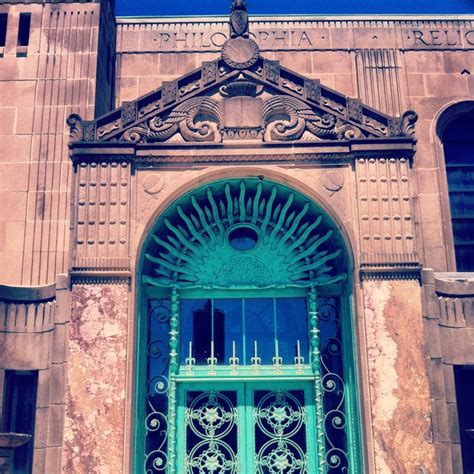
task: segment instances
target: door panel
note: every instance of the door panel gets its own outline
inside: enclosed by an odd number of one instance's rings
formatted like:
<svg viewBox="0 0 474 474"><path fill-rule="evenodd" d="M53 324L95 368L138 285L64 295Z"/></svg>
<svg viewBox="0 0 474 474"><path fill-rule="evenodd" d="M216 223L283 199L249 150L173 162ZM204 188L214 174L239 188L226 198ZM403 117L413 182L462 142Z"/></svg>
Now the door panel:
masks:
<svg viewBox="0 0 474 474"><path fill-rule="evenodd" d="M180 384L179 394L178 427L178 472L189 474L249 473L274 474L300 474L314 472L315 460L315 449L314 409L311 383L286 383L287 389L282 384L255 382L243 382L231 385L224 383L211 385L211 391L196 390L197 384L193 383Z"/></svg>
<svg viewBox="0 0 474 474"><path fill-rule="evenodd" d="M253 447L255 454L255 473L308 473L307 437L306 433L307 421L307 416L305 404L304 390L277 390L273 391L267 390L251 390L251 397L253 404L254 438Z"/></svg>

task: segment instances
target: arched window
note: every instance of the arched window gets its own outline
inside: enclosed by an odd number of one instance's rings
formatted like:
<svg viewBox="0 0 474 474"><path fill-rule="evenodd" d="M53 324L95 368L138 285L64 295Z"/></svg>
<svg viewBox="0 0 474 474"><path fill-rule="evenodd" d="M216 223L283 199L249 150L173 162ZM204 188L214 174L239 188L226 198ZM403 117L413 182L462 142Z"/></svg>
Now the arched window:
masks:
<svg viewBox="0 0 474 474"><path fill-rule="evenodd" d="M221 473L313 473L322 468L329 472L362 472L359 451L355 372L351 321L349 269L345 246L333 221L314 203L288 187L256 178L222 180L200 188L181 197L158 220L146 242L141 269L142 288L139 319L136 421L136 472Z"/></svg>
<svg viewBox="0 0 474 474"><path fill-rule="evenodd" d="M471 110L458 104L461 113L454 114L451 109L448 114L448 121L443 116L444 122L440 135L444 148L445 161L451 212L454 246L457 271L474 271L474 143L474 106L471 105Z"/></svg>

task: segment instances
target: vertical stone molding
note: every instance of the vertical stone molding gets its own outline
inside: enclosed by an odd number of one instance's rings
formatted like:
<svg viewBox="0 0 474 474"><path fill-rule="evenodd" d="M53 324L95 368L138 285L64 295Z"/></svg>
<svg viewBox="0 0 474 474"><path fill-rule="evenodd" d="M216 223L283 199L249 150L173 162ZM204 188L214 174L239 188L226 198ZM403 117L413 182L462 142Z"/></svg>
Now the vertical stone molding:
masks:
<svg viewBox="0 0 474 474"><path fill-rule="evenodd" d="M74 285L72 291L72 311L68 376L63 472L83 474L95 472L123 472L124 447L126 374L127 320L129 297L129 285L120 283L114 284L99 283Z"/></svg>
<svg viewBox="0 0 474 474"><path fill-rule="evenodd" d="M423 354L420 350L423 346L423 326L420 287L418 281L364 281L363 286L364 312L370 393L370 406L374 444L375 462L375 471L380 473L403 472L437 472L434 446L432 442L428 377Z"/></svg>
<svg viewBox="0 0 474 474"><path fill-rule="evenodd" d="M367 104L390 115L401 116L405 108L403 101L401 78L401 61L399 57L400 53L398 50L390 48L375 48L373 49L364 49L356 50L355 58L357 73L358 96Z"/></svg>
<svg viewBox="0 0 474 474"><path fill-rule="evenodd" d="M113 161L111 162L81 162L77 165L76 178L76 199L77 207L75 244L73 270L129 270L129 256L130 192L131 176L130 163L126 161Z"/></svg>
<svg viewBox="0 0 474 474"><path fill-rule="evenodd" d="M3 383L4 370L38 370L38 384L34 441L33 472L59 472L61 463L61 448L63 440L66 365L68 345L68 335L70 307L68 281L65 276L60 276L56 284L40 287L24 287L0 286L0 362L2 381ZM0 391L0 396L3 397L3 391Z"/></svg>

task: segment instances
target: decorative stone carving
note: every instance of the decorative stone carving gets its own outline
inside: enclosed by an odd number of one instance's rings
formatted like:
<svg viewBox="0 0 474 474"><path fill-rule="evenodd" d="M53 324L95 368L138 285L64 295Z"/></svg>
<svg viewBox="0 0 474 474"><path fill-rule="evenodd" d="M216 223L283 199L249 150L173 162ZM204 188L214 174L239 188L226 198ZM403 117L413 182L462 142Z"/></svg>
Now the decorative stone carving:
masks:
<svg viewBox="0 0 474 474"><path fill-rule="evenodd" d="M321 100L322 105L340 114L344 114L346 109L342 101L339 101L332 98L327 97L323 97ZM338 99L342 99L339 96Z"/></svg>
<svg viewBox="0 0 474 474"><path fill-rule="evenodd" d="M361 246L361 261L364 266L387 264L398 266L414 266L418 260L413 236L415 234L410 184L408 178L410 170L409 161L405 158L361 158L356 161L356 170L358 205L360 218Z"/></svg>
<svg viewBox="0 0 474 474"><path fill-rule="evenodd" d="M87 142L91 142L95 140L95 134L96 126L95 121L84 121L82 122L83 130L83 140Z"/></svg>
<svg viewBox="0 0 474 474"><path fill-rule="evenodd" d="M153 117L142 125L130 128L122 135L122 140L137 143L147 143L163 141L171 137L179 131L183 137L185 141L220 141L219 127L222 122L222 114L220 104L216 101L208 97L196 97L187 100L176 107L172 110L168 117L164 119L160 116Z"/></svg>
<svg viewBox="0 0 474 474"><path fill-rule="evenodd" d="M143 187L145 192L151 195L158 194L163 189L164 185L164 181L162 176L158 173L153 173L146 176L143 180Z"/></svg>
<svg viewBox="0 0 474 474"><path fill-rule="evenodd" d="M70 141L75 141L82 140L83 136L83 122L81 117L77 114L72 114L67 117L66 122L69 127L69 137Z"/></svg>
<svg viewBox="0 0 474 474"><path fill-rule="evenodd" d="M178 86L178 85L177 81L163 81L162 90L162 100L165 105L169 104L176 101L177 100Z"/></svg>
<svg viewBox="0 0 474 474"><path fill-rule="evenodd" d="M249 28L249 22L247 10L245 0L233 0L231 5L229 26L230 28L230 37L233 38L239 37L243 37L247 38L249 35L248 26Z"/></svg>
<svg viewBox="0 0 474 474"><path fill-rule="evenodd" d="M122 125L125 126L129 124L134 122L136 119L136 102L134 101L128 101L122 103L121 111L121 115Z"/></svg>
<svg viewBox="0 0 474 474"><path fill-rule="evenodd" d="M126 161L120 161L104 162L79 162L76 173L76 193L75 200L77 204L74 267L76 269L128 269L129 261L130 181L131 183L130 163Z"/></svg>
<svg viewBox="0 0 474 474"><path fill-rule="evenodd" d="M359 138L363 136L362 130L353 125L339 123L338 119L332 115L313 111L307 104L300 100L292 97L284 96L274 96L265 103L263 107L263 115L266 127L265 132L265 141L279 140L296 140L302 137L303 133L307 130L320 139L337 140Z"/></svg>
<svg viewBox="0 0 474 474"><path fill-rule="evenodd" d="M264 89L264 85L258 84L253 81L246 79L244 75L240 74L236 80L220 87L219 91L221 95L225 97L229 97L246 96L255 97L261 94Z"/></svg>
<svg viewBox="0 0 474 474"><path fill-rule="evenodd" d="M303 85L298 84L291 80L287 79L282 79L281 83L283 87L292 91L299 95L303 95L303 91L304 89Z"/></svg>
<svg viewBox="0 0 474 474"><path fill-rule="evenodd" d="M253 140L262 139L264 134L264 130L260 127L248 128L241 128L227 127L221 130L222 138L228 140Z"/></svg>
<svg viewBox="0 0 474 474"><path fill-rule="evenodd" d="M222 51L222 58L227 65L235 69L245 69L250 67L256 63L259 57L259 49L256 43L248 38L238 37L227 40L223 46Z"/></svg>
<svg viewBox="0 0 474 474"><path fill-rule="evenodd" d="M351 98L348 98L346 103L347 117L351 120L353 120L361 124L363 116L362 104L360 100Z"/></svg>
<svg viewBox="0 0 474 474"><path fill-rule="evenodd" d="M99 139L103 136L109 134L115 130L118 130L120 127L120 120L116 119L118 120L116 120L105 125L101 126L97 129L97 135Z"/></svg>
<svg viewBox="0 0 474 474"><path fill-rule="evenodd" d="M344 185L344 178L343 174L337 171L329 171L324 174L322 180L323 185L332 195L342 189Z"/></svg>
<svg viewBox="0 0 474 474"><path fill-rule="evenodd" d="M218 67L217 61L213 61L209 62L203 62L202 65L202 69L201 73L202 81L204 86L214 82L217 80L218 74Z"/></svg>
<svg viewBox="0 0 474 474"><path fill-rule="evenodd" d="M263 66L263 75L265 79L275 84L279 84L280 76L280 65L278 61L275 61L264 59Z"/></svg>
<svg viewBox="0 0 474 474"><path fill-rule="evenodd" d="M416 123L418 119L418 115L413 111L409 110L404 113L402 117L401 122L402 123L401 127L403 134L409 137L410 137L414 136L415 132L415 123Z"/></svg>
<svg viewBox="0 0 474 474"><path fill-rule="evenodd" d="M72 141L124 141L134 143L166 142L175 144L192 141L220 142L222 137L230 139L253 139L262 136L262 116L250 123L248 114L239 111L239 123L222 122L220 106L213 98L219 92L226 99L250 97L255 98L265 91L274 97L267 101L263 118L265 122L264 140L298 140L309 141L355 139L360 138L413 137L416 113L408 112L402 117L392 117L365 106L357 99L353 99L321 85L319 81L303 77L286 68L280 66L279 62L260 57L258 45L248 36L248 20L244 0L235 0L232 5L231 24L231 37L223 45L221 59L203 63L201 68L174 81L163 83L162 88L140 98L135 102L124 102L121 109L117 109L91 122L81 121L77 115L68 120ZM240 125L241 117L245 117L246 123Z"/></svg>
<svg viewBox="0 0 474 474"><path fill-rule="evenodd" d="M402 132L401 123L400 119L398 118L390 118L388 122L388 135L391 136L395 137L400 136Z"/></svg>

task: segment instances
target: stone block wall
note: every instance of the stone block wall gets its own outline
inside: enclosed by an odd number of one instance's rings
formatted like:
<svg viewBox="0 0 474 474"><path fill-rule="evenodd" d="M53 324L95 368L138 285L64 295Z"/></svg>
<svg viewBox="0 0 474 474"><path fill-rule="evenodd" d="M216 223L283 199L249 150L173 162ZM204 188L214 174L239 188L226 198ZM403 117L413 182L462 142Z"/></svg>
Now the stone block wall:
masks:
<svg viewBox="0 0 474 474"><path fill-rule="evenodd" d="M39 2L1 2L0 13L8 13L8 23L6 43L0 62L0 197L3 204L0 214L0 282L8 284L39 285L54 282L58 273L67 272L69 265L69 241L70 197L72 169L67 150L66 118L73 111L89 118L93 118L97 86L103 95L108 90L96 82L101 9L99 3ZM20 51L17 46L18 22L21 13L31 13L30 45Z"/></svg>

